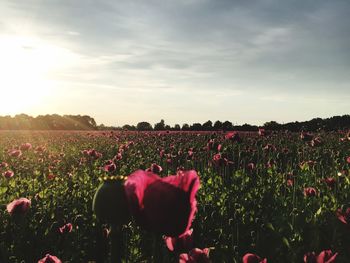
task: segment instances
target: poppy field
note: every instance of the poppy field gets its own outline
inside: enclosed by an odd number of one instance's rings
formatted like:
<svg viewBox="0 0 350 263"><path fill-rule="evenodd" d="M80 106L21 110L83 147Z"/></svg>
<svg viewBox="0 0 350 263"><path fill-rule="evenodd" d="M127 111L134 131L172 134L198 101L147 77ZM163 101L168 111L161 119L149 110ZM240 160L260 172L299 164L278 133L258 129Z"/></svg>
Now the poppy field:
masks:
<svg viewBox="0 0 350 263"><path fill-rule="evenodd" d="M350 263L350 134L345 132L318 132L313 133L269 132L260 129L258 132L183 132L73 131L1 131L0 137L0 262L74 262L150 262L241 262L246 263L265 262ZM97 190L102 188L104 192L98 195Z"/></svg>

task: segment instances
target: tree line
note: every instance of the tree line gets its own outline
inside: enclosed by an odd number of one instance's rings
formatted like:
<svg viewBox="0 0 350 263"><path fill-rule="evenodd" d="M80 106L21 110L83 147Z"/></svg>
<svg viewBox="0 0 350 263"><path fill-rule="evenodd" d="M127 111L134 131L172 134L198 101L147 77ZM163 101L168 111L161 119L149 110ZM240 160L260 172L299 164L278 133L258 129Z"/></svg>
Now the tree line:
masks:
<svg viewBox="0 0 350 263"><path fill-rule="evenodd" d="M276 131L281 130L287 130L295 132L324 130L329 131L350 129L350 115L336 116L328 118L315 118L309 121L297 122L299 121L281 124L275 121L266 122L263 126L249 125L251 124L235 125L229 121L223 121L218 120L213 123L209 120L203 123L183 124L176 124L173 126L167 125L163 119L153 125L146 121L139 122L136 126L127 124L121 127L97 125L94 119L87 115L60 115L56 114L46 115L41 115L34 117L24 114L18 114L13 117L9 116L0 116L0 130L118 130L141 131L167 131L216 131L220 130L227 131L233 130L242 131L256 131L260 128Z"/></svg>

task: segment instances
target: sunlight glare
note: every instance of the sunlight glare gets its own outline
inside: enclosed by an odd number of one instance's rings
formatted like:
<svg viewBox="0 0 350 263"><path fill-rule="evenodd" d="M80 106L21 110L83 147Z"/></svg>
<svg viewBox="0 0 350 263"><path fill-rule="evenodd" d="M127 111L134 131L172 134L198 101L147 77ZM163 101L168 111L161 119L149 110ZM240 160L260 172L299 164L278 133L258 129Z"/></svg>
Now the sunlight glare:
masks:
<svg viewBox="0 0 350 263"><path fill-rule="evenodd" d="M0 70L1 74L0 81L0 115L24 113L30 113L32 107L38 104L51 94L55 88L54 82L52 76L74 65L77 59L76 55L70 51L44 42L34 38L14 36L8 36L6 37L0 37Z"/></svg>

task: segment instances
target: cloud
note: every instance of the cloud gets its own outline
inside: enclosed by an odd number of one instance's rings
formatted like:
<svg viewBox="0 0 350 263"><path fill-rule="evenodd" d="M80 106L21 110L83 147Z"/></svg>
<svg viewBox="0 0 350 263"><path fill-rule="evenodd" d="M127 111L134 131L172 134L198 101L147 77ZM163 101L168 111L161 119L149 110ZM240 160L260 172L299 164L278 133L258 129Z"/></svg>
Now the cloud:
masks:
<svg viewBox="0 0 350 263"><path fill-rule="evenodd" d="M130 99L141 92L145 97L142 101L144 108L149 108L149 102L154 101L154 97L159 97L165 100L170 93L179 100L175 103L158 100L158 110L153 114L160 116L159 108L171 105L177 110L190 104L185 102L192 100L201 105L200 110L203 115L206 107L220 115L221 111L210 105L219 105L226 94L232 94L230 104L248 108L238 100L246 99L249 103L258 105L269 100L274 105L299 96L311 97L315 94L326 100L331 96L337 96L341 102L344 95L349 95L350 85L350 55L348 51L350 44L348 29L350 18L347 13L350 7L350 2L341 0L329 1L308 1L294 0L281 2L276 0L254 1L239 1L223 0L219 1L201 0L165 1L161 0L141 1L40 1L29 0L25 1L3 0L0 4L0 14L3 18L0 24L2 34L36 37L70 52L79 58L80 63L68 68L53 72L49 77L57 82L57 86L66 86L76 90L103 91L108 90L119 97ZM327 106L349 111L349 107L341 106L335 102ZM218 102L209 105L203 94L207 95ZM241 111L252 119L252 111ZM313 111L316 116L322 109L316 108ZM296 111L295 118L302 115L302 111ZM297 100L304 104L317 102ZM180 97L186 96L187 91L187 98L181 101ZM225 106L226 111L234 106ZM199 113L193 117L201 117ZM136 116L140 113L131 113Z"/></svg>

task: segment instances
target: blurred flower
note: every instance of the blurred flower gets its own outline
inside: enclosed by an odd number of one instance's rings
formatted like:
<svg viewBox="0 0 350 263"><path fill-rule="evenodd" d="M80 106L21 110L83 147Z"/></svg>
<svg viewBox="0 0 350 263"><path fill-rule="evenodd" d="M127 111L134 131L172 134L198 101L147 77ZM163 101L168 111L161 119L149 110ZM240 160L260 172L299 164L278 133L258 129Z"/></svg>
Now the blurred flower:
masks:
<svg viewBox="0 0 350 263"><path fill-rule="evenodd" d="M329 177L325 179L324 180L324 181L327 185L328 187L333 188L334 188L336 181L333 177Z"/></svg>
<svg viewBox="0 0 350 263"><path fill-rule="evenodd" d="M331 250L323 250L317 257L316 254L313 252L309 252L304 255L304 263L334 263L336 262L336 258L338 254L338 253L333 254Z"/></svg>
<svg viewBox="0 0 350 263"><path fill-rule="evenodd" d="M225 166L229 164L232 164L233 162L228 160L228 159L223 157L220 153L214 155L212 161L214 165L218 167L223 166Z"/></svg>
<svg viewBox="0 0 350 263"><path fill-rule="evenodd" d="M203 250L197 248L193 248L188 254L180 254L179 259L179 263L210 263L209 256L209 250L208 248L204 248Z"/></svg>
<svg viewBox="0 0 350 263"><path fill-rule="evenodd" d="M348 156L346 160L348 164L350 164L350 156L349 157Z"/></svg>
<svg viewBox="0 0 350 263"><path fill-rule="evenodd" d="M249 253L248 253L244 255L242 259L243 263L267 263L267 259L266 258L262 259L262 258L255 254Z"/></svg>
<svg viewBox="0 0 350 263"><path fill-rule="evenodd" d="M0 168L4 168L8 167L8 164L5 162L0 162Z"/></svg>
<svg viewBox="0 0 350 263"><path fill-rule="evenodd" d="M162 178L153 173L141 170L137 170L128 177L124 185L126 194L131 212L134 216L137 223L145 229L160 233L170 237L177 237L189 230L196 211L196 203L195 195L199 188L200 184L198 175L194 170L188 171L179 176L170 176Z"/></svg>
<svg viewBox="0 0 350 263"><path fill-rule="evenodd" d="M189 229L189 230L185 232L185 233L178 237L164 237L164 240L168 249L171 251L175 251L179 252L188 251L192 248L193 244L193 236L192 238L193 229Z"/></svg>
<svg viewBox="0 0 350 263"><path fill-rule="evenodd" d="M14 176L14 172L10 170L8 170L6 171L2 174L5 178L10 178Z"/></svg>
<svg viewBox="0 0 350 263"><path fill-rule="evenodd" d="M316 196L317 192L315 188L311 187L306 187L308 188L304 188L304 196L308 197L315 196Z"/></svg>
<svg viewBox="0 0 350 263"><path fill-rule="evenodd" d="M163 170L161 166L156 164L157 163L152 163L150 168L146 169L146 172L151 172L156 174L160 174L162 171Z"/></svg>
<svg viewBox="0 0 350 263"><path fill-rule="evenodd" d="M7 211L12 215L18 214L22 214L26 213L29 209L31 204L31 202L29 199L25 198L20 198L13 201L7 205Z"/></svg>
<svg viewBox="0 0 350 263"><path fill-rule="evenodd" d="M114 172L116 169L116 165L113 161L109 160L110 161L107 161L103 168L104 171L107 172Z"/></svg>
<svg viewBox="0 0 350 263"><path fill-rule="evenodd" d="M225 135L225 139L229 140L233 142L242 142L242 140L239 135L238 132L230 132Z"/></svg>
<svg viewBox="0 0 350 263"><path fill-rule="evenodd" d="M22 151L20 150L14 149L9 151L9 156L14 157L20 157L22 155Z"/></svg>
<svg viewBox="0 0 350 263"><path fill-rule="evenodd" d="M261 136L265 136L265 129L263 128L259 128L258 130L258 134Z"/></svg>
<svg viewBox="0 0 350 263"><path fill-rule="evenodd" d="M300 137L300 139L306 142L311 141L313 139L313 135L311 133L305 132L301 132Z"/></svg>
<svg viewBox="0 0 350 263"><path fill-rule="evenodd" d="M29 143L25 143L20 146L20 150L25 151L30 150L32 147L33 146Z"/></svg>
<svg viewBox="0 0 350 263"><path fill-rule="evenodd" d="M256 169L255 164L251 162L252 163L248 163L247 165L247 169L248 171L252 171Z"/></svg>
<svg viewBox="0 0 350 263"><path fill-rule="evenodd" d="M322 142L320 138L321 137L317 137L313 139L312 139L310 143L311 146L314 147L319 146L323 143Z"/></svg>
<svg viewBox="0 0 350 263"><path fill-rule="evenodd" d="M70 233L72 231L73 225L70 223L68 223L59 228L59 232L62 234L66 233Z"/></svg>
<svg viewBox="0 0 350 263"><path fill-rule="evenodd" d="M62 263L60 259L59 259L55 256L49 255L51 254L46 254L46 256L38 261L38 263Z"/></svg>
<svg viewBox="0 0 350 263"><path fill-rule="evenodd" d="M342 223L346 224L350 224L350 206L349 209L348 207L344 213L341 209L338 209L336 213L337 217Z"/></svg>

